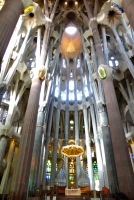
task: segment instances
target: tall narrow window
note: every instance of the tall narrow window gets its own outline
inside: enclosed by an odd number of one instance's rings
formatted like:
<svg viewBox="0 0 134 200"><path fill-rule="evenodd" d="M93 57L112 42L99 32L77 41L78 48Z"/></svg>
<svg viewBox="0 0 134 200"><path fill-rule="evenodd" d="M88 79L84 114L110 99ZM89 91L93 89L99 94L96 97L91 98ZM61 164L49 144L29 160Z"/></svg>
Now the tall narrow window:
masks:
<svg viewBox="0 0 134 200"><path fill-rule="evenodd" d="M46 174L46 180L50 180L51 174L51 161L49 160L47 161Z"/></svg>
<svg viewBox="0 0 134 200"><path fill-rule="evenodd" d="M71 80L69 82L69 90L72 90L70 91L74 90L74 82L75 81Z"/></svg>
<svg viewBox="0 0 134 200"><path fill-rule="evenodd" d="M55 89L55 97L59 98L58 97L59 91L59 87L57 86Z"/></svg>

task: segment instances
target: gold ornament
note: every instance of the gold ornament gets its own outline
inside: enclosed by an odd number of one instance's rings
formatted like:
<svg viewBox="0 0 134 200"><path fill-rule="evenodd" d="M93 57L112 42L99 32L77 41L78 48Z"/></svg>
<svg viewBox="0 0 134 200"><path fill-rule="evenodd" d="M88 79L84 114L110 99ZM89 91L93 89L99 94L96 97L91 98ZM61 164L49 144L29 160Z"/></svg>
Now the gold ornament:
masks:
<svg viewBox="0 0 134 200"><path fill-rule="evenodd" d="M75 142L72 140L69 141L67 146L63 146L61 150L61 154L68 157L69 158L75 158L79 156L84 154L84 150L83 147L76 145L75 146Z"/></svg>
<svg viewBox="0 0 134 200"><path fill-rule="evenodd" d="M38 73L38 78L42 80L45 78L46 71L44 67L40 69Z"/></svg>
<svg viewBox="0 0 134 200"><path fill-rule="evenodd" d="M33 10L33 6L27 6L29 7L25 8L24 13L31 12Z"/></svg>

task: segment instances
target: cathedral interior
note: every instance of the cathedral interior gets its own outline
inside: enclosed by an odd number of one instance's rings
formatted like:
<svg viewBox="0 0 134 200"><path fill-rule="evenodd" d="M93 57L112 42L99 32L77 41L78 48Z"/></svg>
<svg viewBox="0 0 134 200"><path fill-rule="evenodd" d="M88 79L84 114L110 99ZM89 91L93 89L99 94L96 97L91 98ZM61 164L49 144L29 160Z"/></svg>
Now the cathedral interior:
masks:
<svg viewBox="0 0 134 200"><path fill-rule="evenodd" d="M134 0L25 0L0 0L0 123L0 199L19 200L87 200L91 199L114 200L134 200L134 11Z"/></svg>

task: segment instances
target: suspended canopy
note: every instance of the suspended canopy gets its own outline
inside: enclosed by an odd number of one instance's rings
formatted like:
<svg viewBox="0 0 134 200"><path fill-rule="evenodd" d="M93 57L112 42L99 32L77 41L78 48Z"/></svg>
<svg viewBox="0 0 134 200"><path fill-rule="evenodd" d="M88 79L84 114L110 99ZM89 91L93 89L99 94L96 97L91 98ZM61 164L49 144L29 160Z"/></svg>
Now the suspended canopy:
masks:
<svg viewBox="0 0 134 200"><path fill-rule="evenodd" d="M73 140L71 140L67 146L62 147L61 152L61 154L69 158L74 158L84 154L84 150L83 147L76 145L75 145Z"/></svg>

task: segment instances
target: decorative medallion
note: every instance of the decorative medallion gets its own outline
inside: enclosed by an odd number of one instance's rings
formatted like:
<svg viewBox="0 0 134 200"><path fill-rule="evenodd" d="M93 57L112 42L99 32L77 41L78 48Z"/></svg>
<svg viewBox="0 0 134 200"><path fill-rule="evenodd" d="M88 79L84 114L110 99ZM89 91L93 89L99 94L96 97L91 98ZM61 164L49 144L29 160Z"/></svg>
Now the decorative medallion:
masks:
<svg viewBox="0 0 134 200"><path fill-rule="evenodd" d="M106 72L105 67L104 69L103 65L100 65L98 69L98 73L101 79L105 79L107 75Z"/></svg>
<svg viewBox="0 0 134 200"><path fill-rule="evenodd" d="M42 80L45 78L46 71L44 67L40 69L38 73L38 78Z"/></svg>

